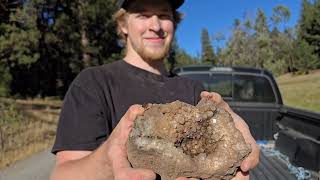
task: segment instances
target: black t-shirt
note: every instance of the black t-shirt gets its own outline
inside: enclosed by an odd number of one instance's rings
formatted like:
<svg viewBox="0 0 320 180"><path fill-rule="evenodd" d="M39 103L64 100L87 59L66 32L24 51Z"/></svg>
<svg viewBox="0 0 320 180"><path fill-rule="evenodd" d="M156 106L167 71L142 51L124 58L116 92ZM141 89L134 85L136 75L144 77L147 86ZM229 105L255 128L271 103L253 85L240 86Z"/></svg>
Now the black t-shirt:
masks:
<svg viewBox="0 0 320 180"><path fill-rule="evenodd" d="M86 69L78 75L71 85L65 97L60 116L55 143L52 150L53 153L64 150L95 150L101 143L105 141L129 107L134 104L159 103L169 103L178 100L194 105L200 100L200 92L204 90L203 85L199 82L178 77L169 77L165 75L157 75L129 64L122 60L113 63Z"/></svg>

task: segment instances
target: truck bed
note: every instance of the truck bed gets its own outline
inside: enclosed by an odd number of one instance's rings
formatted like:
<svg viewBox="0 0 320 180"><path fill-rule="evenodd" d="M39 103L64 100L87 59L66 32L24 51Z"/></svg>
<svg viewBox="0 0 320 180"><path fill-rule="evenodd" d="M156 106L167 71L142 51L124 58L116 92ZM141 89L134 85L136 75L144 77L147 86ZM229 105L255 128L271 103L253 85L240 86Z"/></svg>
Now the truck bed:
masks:
<svg viewBox="0 0 320 180"><path fill-rule="evenodd" d="M309 169L307 169L300 167L295 166L285 160L285 158L289 157L285 155L276 150L276 151L270 153L270 151L266 151L266 150L262 148L260 154L260 161L257 167L250 171L250 180L320 180L320 172L316 172ZM290 165L290 170L289 168Z"/></svg>
<svg viewBox="0 0 320 180"><path fill-rule="evenodd" d="M260 157L260 161L257 167L254 169L250 171L250 180L295 180L298 178L294 175L289 173L287 165L282 160L277 158L277 157L266 156L264 152L261 152Z"/></svg>

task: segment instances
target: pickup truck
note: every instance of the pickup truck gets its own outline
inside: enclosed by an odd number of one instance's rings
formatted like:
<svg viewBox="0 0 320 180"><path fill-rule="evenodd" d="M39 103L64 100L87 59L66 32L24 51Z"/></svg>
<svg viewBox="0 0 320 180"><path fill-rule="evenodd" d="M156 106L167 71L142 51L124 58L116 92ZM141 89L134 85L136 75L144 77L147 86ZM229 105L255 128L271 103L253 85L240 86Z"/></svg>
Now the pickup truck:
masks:
<svg viewBox="0 0 320 180"><path fill-rule="evenodd" d="M320 113L306 111L289 107L284 105L282 99L278 86L272 74L266 70L253 68L235 67L215 67L207 65L194 65L175 68L172 73L179 76L201 81L207 91L213 91L219 93L235 112L239 115L246 121L250 128L252 135L261 146L261 151L260 162L257 167L250 172L250 179L268 180L307 179L311 179L320 180Z"/></svg>

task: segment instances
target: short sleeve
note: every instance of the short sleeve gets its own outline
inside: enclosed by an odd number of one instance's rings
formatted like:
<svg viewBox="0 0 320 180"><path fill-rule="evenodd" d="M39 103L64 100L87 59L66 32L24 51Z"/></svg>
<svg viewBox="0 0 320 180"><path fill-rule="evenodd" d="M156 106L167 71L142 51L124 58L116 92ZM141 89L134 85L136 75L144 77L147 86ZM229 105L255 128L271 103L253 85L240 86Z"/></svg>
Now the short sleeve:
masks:
<svg viewBox="0 0 320 180"><path fill-rule="evenodd" d="M56 135L56 139L54 145L52 149L52 153L56 154L57 152L65 150L86 150L91 151L95 149L106 139L108 134L110 134L110 128L108 127L106 111L108 109L101 102L98 95L97 85L94 85L94 81L90 81L90 77L88 80L89 73L83 73L77 77L71 85L65 97L60 116Z"/></svg>

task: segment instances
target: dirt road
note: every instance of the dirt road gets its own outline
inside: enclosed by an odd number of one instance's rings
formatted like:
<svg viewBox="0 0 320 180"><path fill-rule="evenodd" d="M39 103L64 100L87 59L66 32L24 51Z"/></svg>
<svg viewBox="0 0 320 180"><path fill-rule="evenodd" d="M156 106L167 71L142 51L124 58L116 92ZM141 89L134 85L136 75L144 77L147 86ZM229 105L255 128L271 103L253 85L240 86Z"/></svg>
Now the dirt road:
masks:
<svg viewBox="0 0 320 180"><path fill-rule="evenodd" d="M25 160L20 161L13 165L9 167L0 170L0 180L48 180L50 176L51 171L54 165L54 157L50 152L50 150L47 150L36 154Z"/></svg>

